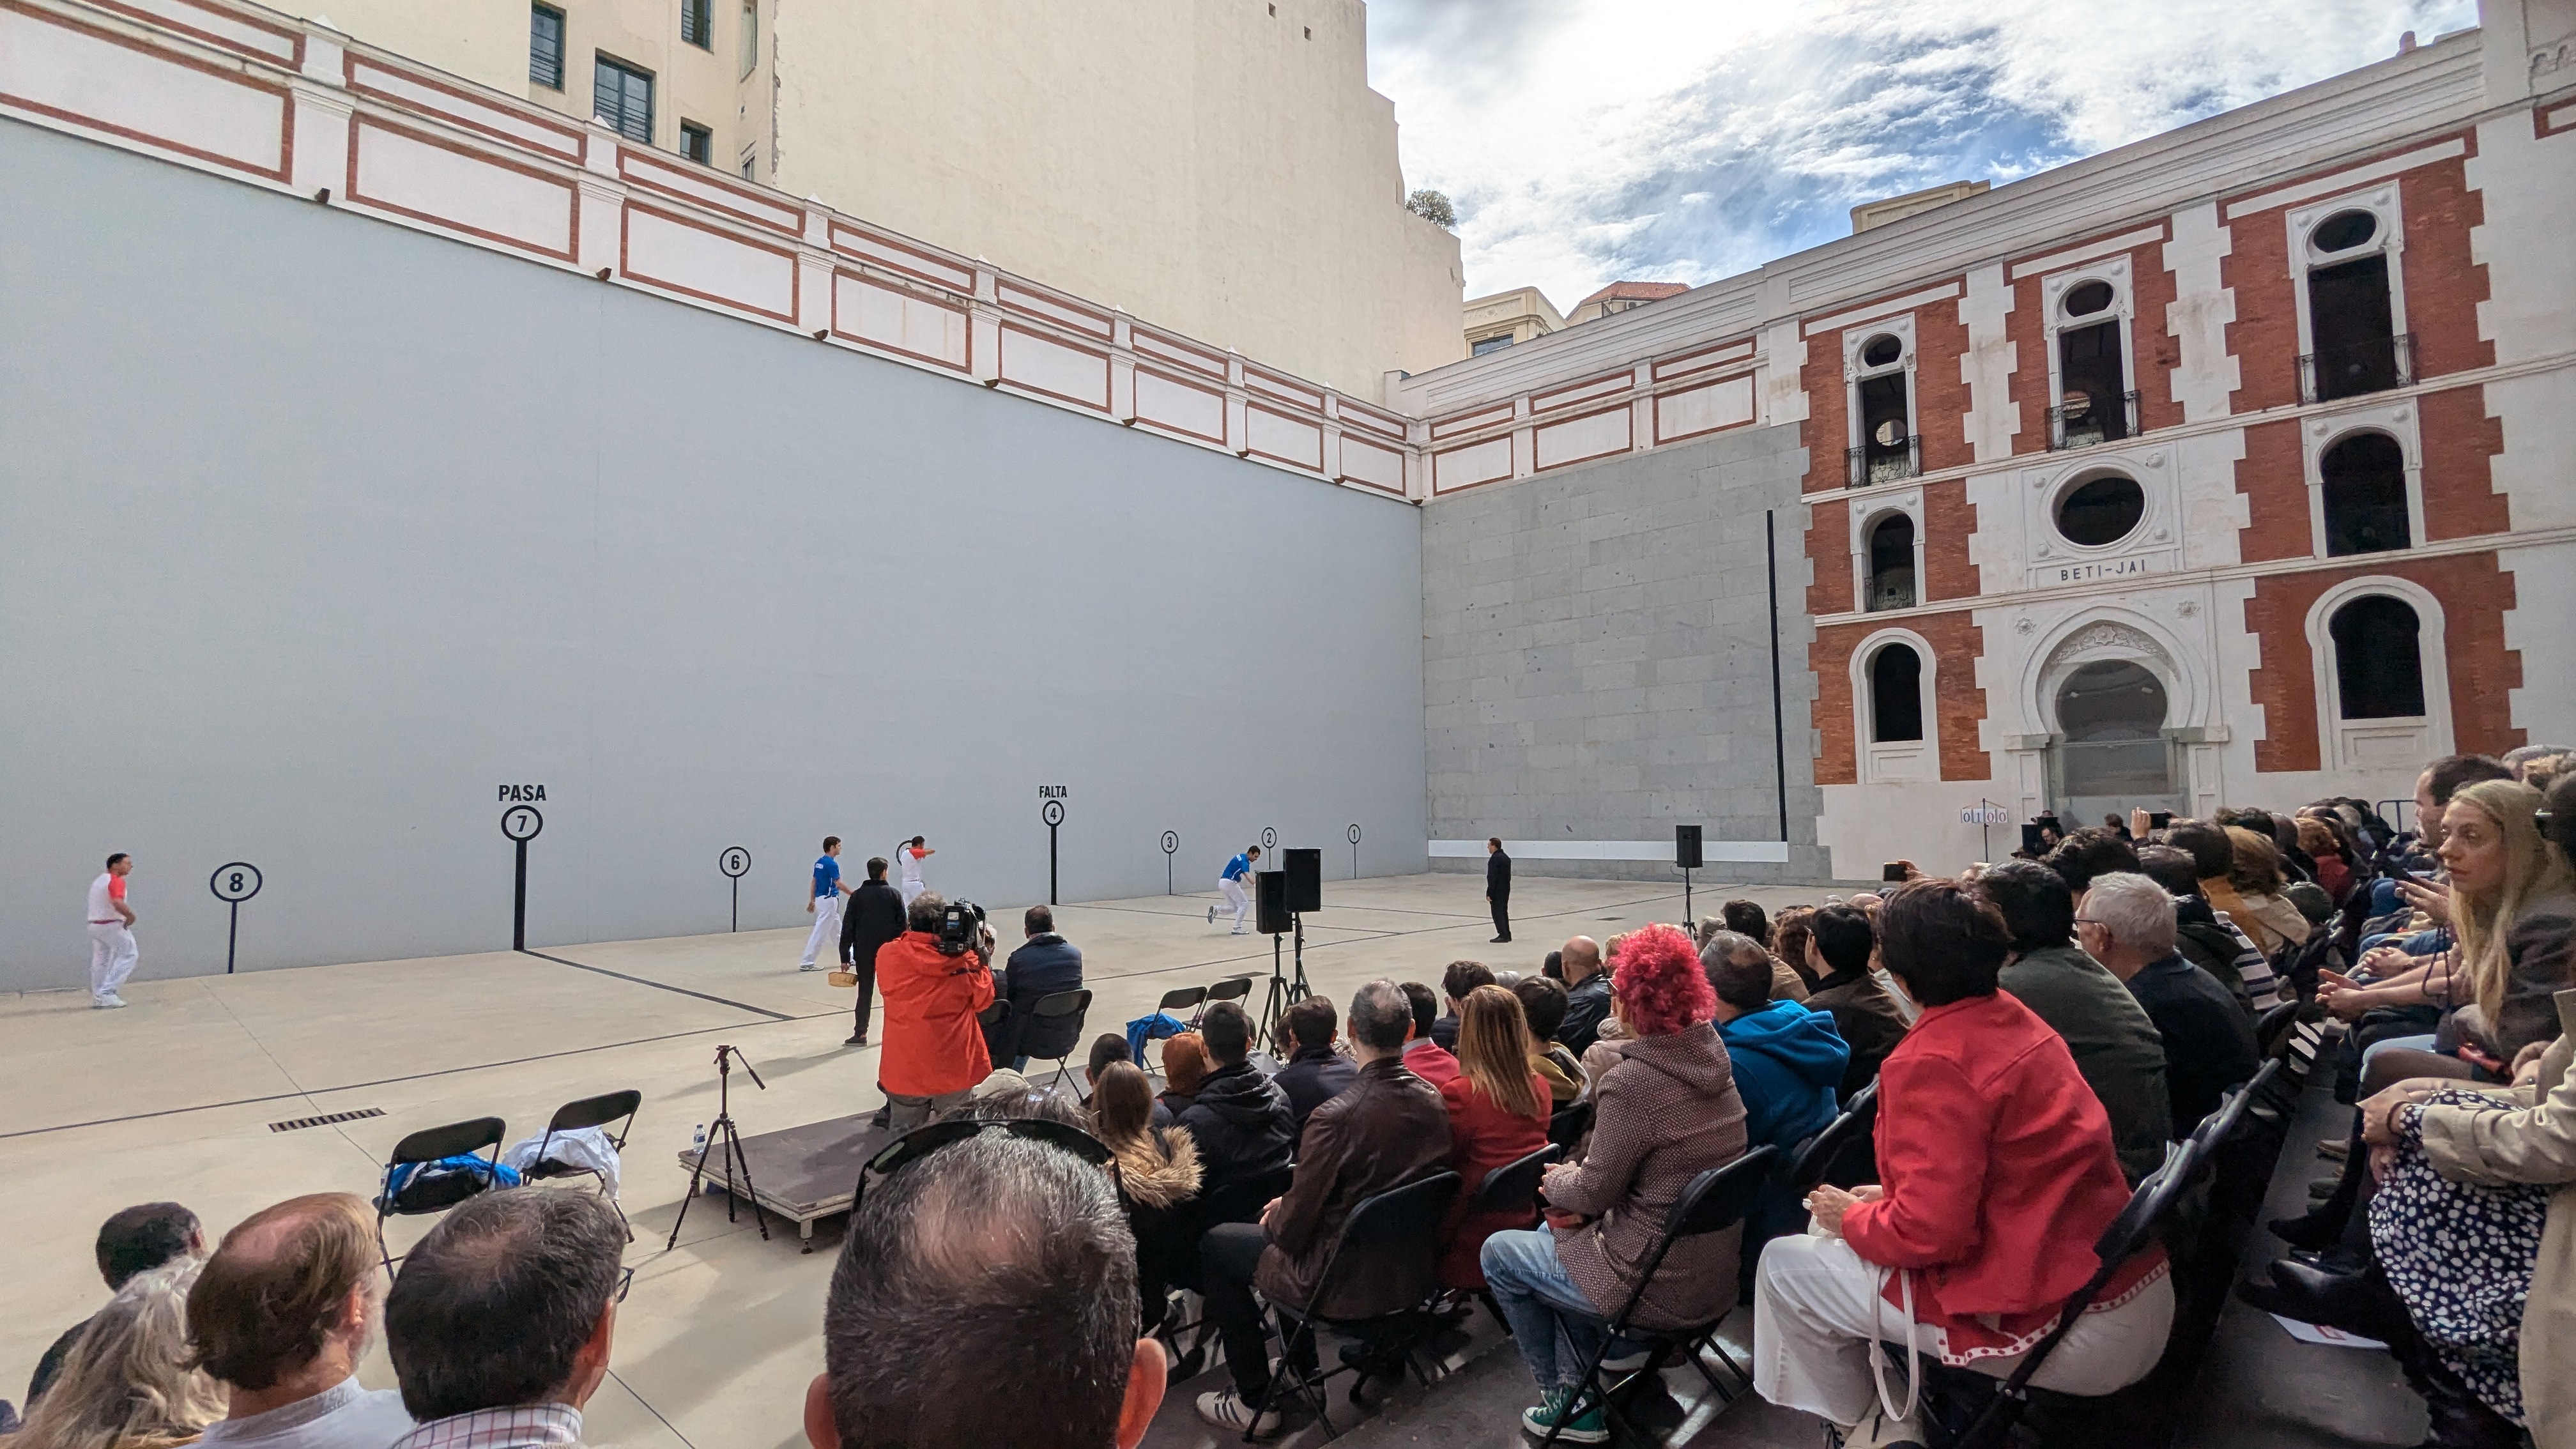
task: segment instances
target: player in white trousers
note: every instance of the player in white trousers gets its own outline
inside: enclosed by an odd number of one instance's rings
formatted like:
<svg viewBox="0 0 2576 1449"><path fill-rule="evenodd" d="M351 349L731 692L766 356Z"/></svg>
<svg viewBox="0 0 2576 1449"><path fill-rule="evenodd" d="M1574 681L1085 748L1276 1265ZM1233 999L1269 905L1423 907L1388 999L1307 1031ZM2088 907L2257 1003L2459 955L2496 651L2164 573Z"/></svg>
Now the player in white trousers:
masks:
<svg viewBox="0 0 2576 1449"><path fill-rule="evenodd" d="M842 842L836 835L823 840L823 854L814 865L808 909L816 918L800 963L800 970L808 972L825 969L818 961L818 955L836 953L841 930L841 919L845 896L853 889L842 880L838 859Z"/></svg>
<svg viewBox="0 0 2576 1449"><path fill-rule="evenodd" d="M90 884L87 906L87 928L92 947L90 974L94 1008L113 1009L127 1006L118 991L136 968L140 953L131 929L137 917L128 904L126 878L132 870L132 858L124 852L108 856L104 872Z"/></svg>
<svg viewBox="0 0 2576 1449"><path fill-rule="evenodd" d="M927 846L925 837L917 835L899 848L897 853L900 866L900 892L906 908L927 888L923 878L923 860L936 850Z"/></svg>
<svg viewBox="0 0 2576 1449"><path fill-rule="evenodd" d="M1233 918L1232 934L1244 934L1246 916L1250 908L1245 884L1252 872L1253 864L1262 854L1259 846L1251 846L1231 857L1221 873L1218 888L1225 901L1225 907L1210 906L1207 913L1208 923L1213 926L1221 909L1230 908Z"/></svg>

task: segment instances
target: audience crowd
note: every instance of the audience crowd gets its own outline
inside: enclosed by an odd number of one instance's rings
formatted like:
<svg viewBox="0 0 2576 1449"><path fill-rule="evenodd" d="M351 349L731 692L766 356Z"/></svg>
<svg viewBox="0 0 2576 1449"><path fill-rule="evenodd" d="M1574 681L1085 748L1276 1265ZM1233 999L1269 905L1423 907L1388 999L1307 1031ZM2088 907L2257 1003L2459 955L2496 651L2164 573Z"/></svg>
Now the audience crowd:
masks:
<svg viewBox="0 0 2576 1449"><path fill-rule="evenodd" d="M1090 1045L1080 1095L1035 1087L1015 1069L1080 1048L1079 1025L1029 1008L1080 983L1081 957L1040 906L999 973L989 931L964 953L942 947L940 897L924 892L871 963L885 997L887 1127L912 1134L863 1181L831 1286L803 1427L813 1446L1135 1446L1172 1385L1223 1359L1224 1381L1193 1404L1211 1426L1263 1439L1315 1404L1322 1331L1363 1383L1399 1376L1415 1349L1482 1303L1507 1324L1534 1393L1522 1427L1573 1444L1605 1442L1613 1426L1589 1379L1659 1369L1743 1303L1752 1305L1751 1383L1770 1402L1817 1415L1845 1449L1926 1442L1919 1388L1935 1363L2005 1375L2051 1333L2077 1287L2108 1274L2035 1372L2037 1389L2101 1397L2147 1380L2174 1334L2176 1273L2161 1245L2105 1265L2094 1247L2183 1142L2297 1032L2353 1113L2303 1216L2271 1224L2292 1251L2236 1290L2255 1306L2384 1341L2430 1412L2435 1446L2576 1445L2576 810L2563 751L2436 760L2397 823L2357 799L2048 831L2025 857L1776 911L1734 900L1694 938L1670 924L1563 943L1536 972L1461 959L1435 983L1380 980L1292 1005L1272 1042L1229 1000L1160 1042L1160 1083L1125 1035ZM9 1449L503 1449L580 1443L583 1407L606 1377L628 1278L624 1219L596 1192L487 1190L448 1210L390 1273L371 1206L345 1193L296 1197L250 1215L212 1245L188 1208L153 1202L111 1216L95 1243L110 1300L42 1355ZM1668 1233L1712 1173L1758 1151L1785 1165L1851 1112L1869 1170L1798 1194L1775 1169L1722 1228ZM400 1390L367 1391L355 1372L381 1334Z"/></svg>

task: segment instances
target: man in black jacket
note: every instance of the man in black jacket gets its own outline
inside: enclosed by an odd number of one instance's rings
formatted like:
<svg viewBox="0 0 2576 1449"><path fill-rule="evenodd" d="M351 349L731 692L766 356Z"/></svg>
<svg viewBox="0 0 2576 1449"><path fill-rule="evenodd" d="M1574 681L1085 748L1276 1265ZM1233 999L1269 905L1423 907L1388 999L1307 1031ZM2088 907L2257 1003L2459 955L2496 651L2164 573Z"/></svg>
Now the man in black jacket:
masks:
<svg viewBox="0 0 2576 1449"><path fill-rule="evenodd" d="M1041 1020L1033 1016L1035 1004L1053 994L1081 989L1083 978L1082 953L1054 930L1052 911L1046 904L1027 907L1024 918L1025 943L1008 957L996 988L1011 1006L1006 1021L1015 1043L1009 1068L1023 1072L1031 1059L1052 1060L1068 1056L1080 1039L1082 1017L1072 1014Z"/></svg>
<svg viewBox="0 0 2576 1449"><path fill-rule="evenodd" d="M1358 1072L1357 1064L1334 1047L1338 1017L1335 1005L1328 997L1313 994L1285 1011L1284 1022L1296 1046L1293 1056L1272 1079L1289 1101L1296 1130L1301 1133L1314 1110L1349 1087Z"/></svg>
<svg viewBox="0 0 2576 1449"><path fill-rule="evenodd" d="M1610 984L1598 943L1586 935L1570 938L1560 950L1561 970L1568 989L1566 1012L1555 1038L1579 1059L1596 1040L1602 1023L1610 1014Z"/></svg>
<svg viewBox="0 0 2576 1449"><path fill-rule="evenodd" d="M1850 1052L1839 1094L1846 1101L1874 1080L1881 1064L1910 1026L1900 1007L1870 969L1876 946L1875 928L1866 912L1848 904L1830 903L1810 915L1807 949L1810 970L1819 978L1806 1003L1810 1010L1830 1012Z"/></svg>
<svg viewBox="0 0 2576 1449"><path fill-rule="evenodd" d="M2250 1021L2223 984L2176 952L2176 909L2164 888L2143 875L2117 873L2094 878L2075 924L2084 950L2125 983L2158 1029L2165 1055L2172 1131L2179 1136L2190 1133L2232 1087L2249 1079L2260 1063Z"/></svg>
<svg viewBox="0 0 2576 1449"><path fill-rule="evenodd" d="M905 906L900 892L885 880L889 863L882 857L873 857L866 862L867 879L851 895L844 914L840 953L843 964L858 976L853 1034L847 1044L860 1047L867 1044L875 986L875 956L879 947L901 937L907 929Z"/></svg>
<svg viewBox="0 0 2576 1449"><path fill-rule="evenodd" d="M1508 904L1511 885L1511 858L1504 851L1500 838L1489 838L1486 891L1492 918L1497 934L1491 939L1495 943L1509 943L1511 939Z"/></svg>
<svg viewBox="0 0 2576 1449"><path fill-rule="evenodd" d="M1263 1206L1286 1188L1297 1137L1292 1109L1282 1090L1248 1062L1252 1025L1248 1015L1234 1002L1220 1002L1207 1008L1199 1033L1214 1065L1191 1104L1178 1114L1177 1125L1192 1134L1202 1167L1202 1224L1256 1221Z"/></svg>

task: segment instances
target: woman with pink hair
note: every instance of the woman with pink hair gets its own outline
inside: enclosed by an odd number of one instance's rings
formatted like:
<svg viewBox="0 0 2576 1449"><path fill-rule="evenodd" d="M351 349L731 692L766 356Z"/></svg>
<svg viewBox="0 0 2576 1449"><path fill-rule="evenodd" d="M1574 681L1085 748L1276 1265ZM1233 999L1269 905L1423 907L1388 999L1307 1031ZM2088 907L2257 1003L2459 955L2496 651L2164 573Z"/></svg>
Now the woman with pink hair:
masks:
<svg viewBox="0 0 2576 1449"><path fill-rule="evenodd" d="M1715 1000L1689 938L1674 926L1657 924L1623 937L1611 969L1612 1010L1627 1035L1594 1048L1608 1057L1594 1084L1595 1126L1584 1160L1550 1169L1543 1182L1547 1221L1537 1230L1497 1232L1483 1246L1480 1266L1544 1397L1522 1416L1527 1430L1581 1445L1609 1438L1603 1408L1574 1403L1586 1361L1635 1285L1669 1214L1694 1176L1732 1161L1746 1151L1745 1113L1713 1021ZM1673 1329L1715 1320L1736 1303L1740 1227L1678 1241L1664 1260L1635 1317L1642 1329Z"/></svg>

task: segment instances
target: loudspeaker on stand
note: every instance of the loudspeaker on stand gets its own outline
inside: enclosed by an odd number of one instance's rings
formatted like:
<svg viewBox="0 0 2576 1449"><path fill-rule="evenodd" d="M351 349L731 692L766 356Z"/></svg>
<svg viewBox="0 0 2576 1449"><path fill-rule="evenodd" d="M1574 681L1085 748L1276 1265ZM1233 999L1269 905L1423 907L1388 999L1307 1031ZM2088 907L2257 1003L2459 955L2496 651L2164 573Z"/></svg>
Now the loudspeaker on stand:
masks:
<svg viewBox="0 0 2576 1449"><path fill-rule="evenodd" d="M1257 928L1261 933L1278 934L1292 930L1287 873L1283 871L1263 871L1255 873L1256 890Z"/></svg>
<svg viewBox="0 0 2576 1449"><path fill-rule="evenodd" d="M1293 914L1311 913L1321 911L1321 850L1312 848L1289 848L1284 853L1283 862L1286 879L1286 909Z"/></svg>

